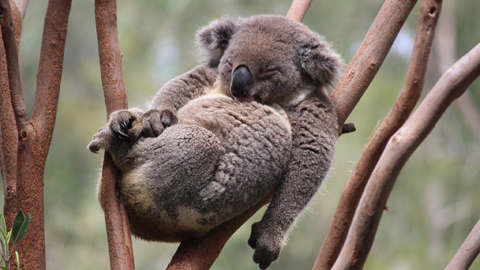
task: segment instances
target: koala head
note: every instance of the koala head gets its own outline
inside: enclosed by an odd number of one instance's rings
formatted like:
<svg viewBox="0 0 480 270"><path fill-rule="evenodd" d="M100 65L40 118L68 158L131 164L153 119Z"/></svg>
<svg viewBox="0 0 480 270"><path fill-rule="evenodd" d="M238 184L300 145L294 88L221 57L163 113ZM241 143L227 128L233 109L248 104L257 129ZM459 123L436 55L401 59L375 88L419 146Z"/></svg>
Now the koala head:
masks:
<svg viewBox="0 0 480 270"><path fill-rule="evenodd" d="M238 100L244 101L255 100L266 104L275 102L295 92L301 87L306 85L321 86L330 86L338 75L343 64L340 57L321 36L310 30L301 23L282 16L268 15L259 15L236 21L229 19L223 19L214 21L197 33L197 43L207 56L207 63L213 68L218 69L220 80L224 87L229 88L230 94Z"/></svg>

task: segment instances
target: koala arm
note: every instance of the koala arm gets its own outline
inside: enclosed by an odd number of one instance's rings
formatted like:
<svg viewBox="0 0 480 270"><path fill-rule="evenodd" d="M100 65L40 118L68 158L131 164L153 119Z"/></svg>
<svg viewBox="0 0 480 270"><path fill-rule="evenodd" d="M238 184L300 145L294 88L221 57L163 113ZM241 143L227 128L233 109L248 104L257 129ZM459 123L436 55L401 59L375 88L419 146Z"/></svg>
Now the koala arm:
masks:
<svg viewBox="0 0 480 270"><path fill-rule="evenodd" d="M271 262L277 259L289 229L317 192L328 172L334 155L335 145L338 136L337 119L333 104L329 98L327 92L323 90L322 92L312 93L304 100L286 110L291 122L293 136L292 141L292 152L291 159L285 175L276 189L272 200L261 221L254 224L252 228L252 233L249 240L249 245L255 249L254 261L258 263L261 269L267 268Z"/></svg>
<svg viewBox="0 0 480 270"><path fill-rule="evenodd" d="M217 70L206 65L200 65L189 71L167 82L157 93L154 97L148 111L140 114L131 110L122 110L114 120L112 127L114 127L113 133L122 140L127 141L136 141L140 136L145 137L156 137L163 133L164 129L177 123L176 112L191 100L205 94L208 90L212 88L217 75Z"/></svg>
<svg viewBox="0 0 480 270"><path fill-rule="evenodd" d="M188 72L170 80L160 89L154 97L151 104L150 109L154 109L162 111L167 110L171 111L175 116L177 111L191 100L199 97L205 94L207 90L212 88L217 76L217 70L206 65L199 65Z"/></svg>

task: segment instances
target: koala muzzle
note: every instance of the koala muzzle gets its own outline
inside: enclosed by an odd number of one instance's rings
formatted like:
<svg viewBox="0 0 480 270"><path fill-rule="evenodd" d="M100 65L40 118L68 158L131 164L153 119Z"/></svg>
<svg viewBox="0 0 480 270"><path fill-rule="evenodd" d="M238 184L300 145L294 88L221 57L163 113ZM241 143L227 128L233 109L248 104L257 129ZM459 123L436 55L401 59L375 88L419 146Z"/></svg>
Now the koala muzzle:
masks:
<svg viewBox="0 0 480 270"><path fill-rule="evenodd" d="M248 68L244 66L240 66L233 71L233 75L230 90L232 97L246 98L251 96L252 95L250 89L251 91L252 78L251 74Z"/></svg>

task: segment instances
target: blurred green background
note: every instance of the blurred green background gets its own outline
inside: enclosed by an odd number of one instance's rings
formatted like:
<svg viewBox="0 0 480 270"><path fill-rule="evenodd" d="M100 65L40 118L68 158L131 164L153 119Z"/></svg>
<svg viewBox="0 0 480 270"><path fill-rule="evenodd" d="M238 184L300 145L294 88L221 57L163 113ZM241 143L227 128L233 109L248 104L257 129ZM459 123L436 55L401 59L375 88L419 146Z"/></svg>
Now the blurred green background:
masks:
<svg viewBox="0 0 480 270"><path fill-rule="evenodd" d="M104 217L96 198L96 187L103 156L90 153L86 147L95 131L106 122L97 48L93 0L73 1L69 25L57 120L45 173L45 213L47 269L109 269L109 262ZM444 269L480 216L479 143L456 106L451 106L429 137L420 147L405 166L388 202L389 211L384 213L377 236L365 269ZM176 0L155 1L147 0L130 1L118 0L118 29L123 58L123 70L130 107L146 108L146 101L169 79L189 70L201 61L194 43L194 35L197 29L212 20L227 15L234 18L263 13L286 14L291 0L260 1L246 0L231 1L221 0L204 1ZM409 60L419 14L420 3L416 5L379 73L349 119L357 128L357 132L340 137L334 165L324 187L293 230L278 262L274 263L269 269L311 269L319 250L338 202L339 195L373 130L388 112L402 87ZM350 1L318 0L313 2L304 20L311 29L324 35L343 56L348 64L384 1L376 0ZM21 45L22 77L25 99L31 113L45 12L47 0L30 1L24 21ZM462 56L480 40L480 21L477 14L480 9L480 1L458 0L448 4L453 11L454 32L448 37L457 42L456 57ZM251 224L260 218L262 210L236 233L226 245L212 269L257 269L251 258L253 253L247 244ZM133 238L136 269L165 269L177 246L173 244L146 242ZM439 76L437 58L433 53L424 91L425 95ZM480 82L476 81L470 88L474 105L480 104ZM480 269L480 262L476 262L470 269Z"/></svg>

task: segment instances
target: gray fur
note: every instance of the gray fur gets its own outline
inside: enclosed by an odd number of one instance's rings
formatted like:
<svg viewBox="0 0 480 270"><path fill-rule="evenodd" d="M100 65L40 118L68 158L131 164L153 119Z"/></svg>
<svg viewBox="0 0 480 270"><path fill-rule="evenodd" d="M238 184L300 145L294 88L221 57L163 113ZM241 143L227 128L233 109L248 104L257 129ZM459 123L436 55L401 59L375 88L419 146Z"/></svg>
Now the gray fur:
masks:
<svg viewBox="0 0 480 270"><path fill-rule="evenodd" d="M144 113L136 108L113 113L108 124L96 133L88 148L93 152L104 149L110 152L116 164L122 172L122 179L119 184L133 233L143 239L174 242L198 237L256 204L275 189L272 201L262 219L253 225L249 245L255 249L254 260L263 270L277 259L289 229L317 191L328 172L334 153L338 127L334 107L325 89L334 82L342 65L341 59L324 39L300 23L280 16L260 15L236 21L225 19L215 21L197 33L198 43L207 56L206 63L168 82L154 97L150 110ZM239 66L246 67L251 74L245 84L247 92L243 99L231 96L232 77Z"/></svg>

